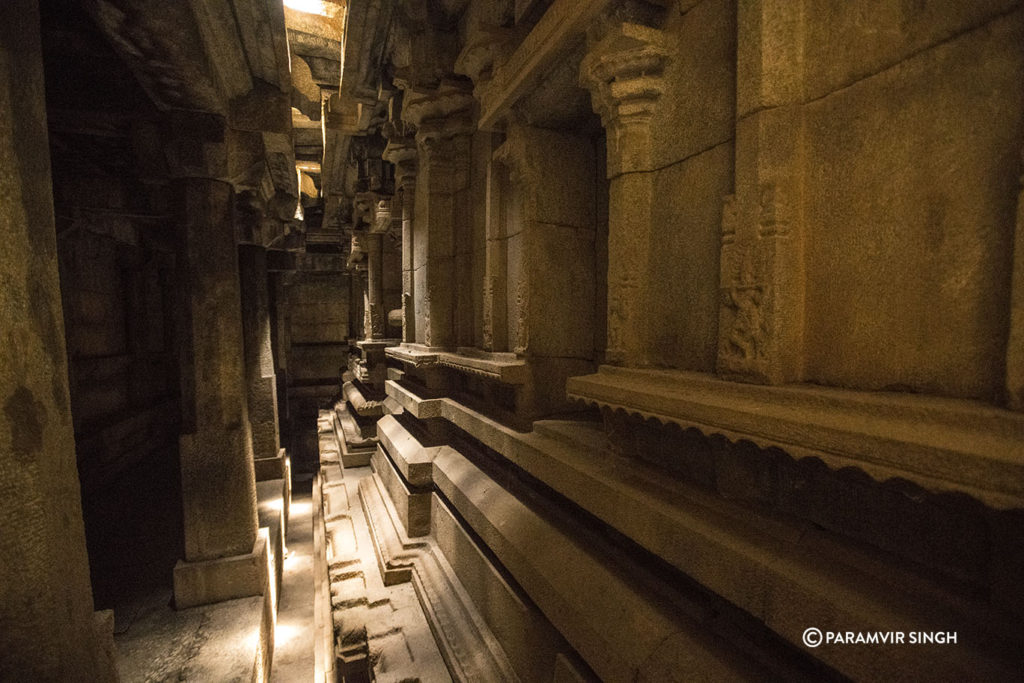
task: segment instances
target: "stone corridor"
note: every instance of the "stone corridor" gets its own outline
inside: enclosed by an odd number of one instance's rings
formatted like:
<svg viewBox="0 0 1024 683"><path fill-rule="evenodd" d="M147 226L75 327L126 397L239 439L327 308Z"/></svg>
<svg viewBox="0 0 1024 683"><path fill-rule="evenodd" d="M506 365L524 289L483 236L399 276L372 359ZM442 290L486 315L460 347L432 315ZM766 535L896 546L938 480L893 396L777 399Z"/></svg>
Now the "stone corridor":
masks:
<svg viewBox="0 0 1024 683"><path fill-rule="evenodd" d="M0 24L0 681L502 681L1019 680L1024 661L1024 2L1012 0L3 0Z"/></svg>

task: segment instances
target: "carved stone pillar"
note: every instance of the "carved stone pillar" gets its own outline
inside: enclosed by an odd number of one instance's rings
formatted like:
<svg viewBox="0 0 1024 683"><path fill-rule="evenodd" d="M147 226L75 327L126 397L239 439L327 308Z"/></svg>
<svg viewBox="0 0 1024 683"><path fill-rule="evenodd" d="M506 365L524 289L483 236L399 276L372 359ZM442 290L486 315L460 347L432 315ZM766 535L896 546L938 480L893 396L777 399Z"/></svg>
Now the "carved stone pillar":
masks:
<svg viewBox="0 0 1024 683"><path fill-rule="evenodd" d="M472 97L458 85L444 83L439 89L425 93L406 92L402 117L417 128L418 167L415 216L413 236L413 262L416 321L416 342L433 347L451 347L455 341L454 318L455 286L455 227L457 222L470 220L466 209L469 165L470 137L474 127L471 115Z"/></svg>
<svg viewBox="0 0 1024 683"><path fill-rule="evenodd" d="M416 154L416 144L414 138L392 136L389 140L384 152L383 158L395 165L395 185L396 197L400 204L402 225L402 341L406 343L415 341L416 336L413 270L415 187L417 171Z"/></svg>
<svg viewBox="0 0 1024 683"><path fill-rule="evenodd" d="M377 340L383 339L385 335L385 313L383 309L382 234L372 233L366 236L367 279L366 318L368 325L363 338Z"/></svg>
<svg viewBox="0 0 1024 683"><path fill-rule="evenodd" d="M57 258L38 5L35 0L12 0L0 4L0 226L0 422L0 646L0 680L116 680L115 663L104 656L113 645L111 631L102 634L94 614L80 496L68 384L68 370Z"/></svg>
<svg viewBox="0 0 1024 683"><path fill-rule="evenodd" d="M182 395L182 428L180 452L185 535L185 557L174 570L175 600L179 608L262 593L266 580L266 543L257 536L256 492L246 392L238 257L232 213L235 201L232 185L222 180L231 141L218 116L175 112L171 115L172 141L167 152L178 177L172 184L179 238L179 318Z"/></svg>
<svg viewBox="0 0 1024 683"><path fill-rule="evenodd" d="M245 362L249 419L252 431L253 453L256 459L277 458L280 447L276 378L272 352L266 250L259 246L241 245L239 251L242 304L242 316L245 352Z"/></svg>
<svg viewBox="0 0 1024 683"><path fill-rule="evenodd" d="M595 275L594 270L595 208L595 149L590 139L569 133L511 124L507 128L505 141L492 156L509 169L504 234L505 282L493 284L500 292L514 295L508 313L509 344L514 352L528 359L530 378L517 401L517 411L523 419L565 410L565 380L571 376L585 374L594 370Z"/></svg>
<svg viewBox="0 0 1024 683"><path fill-rule="evenodd" d="M765 0L741 4L738 11L737 108L735 194L724 199L720 280L721 296L717 369L721 376L742 381L774 384L800 380L802 372L803 304L803 231L801 211L803 115L799 102L802 76L800 47L802 3L788 0Z"/></svg>
<svg viewBox="0 0 1024 683"><path fill-rule="evenodd" d="M649 280L649 261L652 209L655 200L652 169L652 122L663 88L662 72L669 57L662 31L625 22L612 29L590 48L581 65L580 82L591 91L595 111L600 115L607 134L607 176L610 180L609 197L608 335L606 362L630 366L647 366L651 321L649 315L653 284Z"/></svg>
<svg viewBox="0 0 1024 683"><path fill-rule="evenodd" d="M485 267L482 309L483 321L482 329L483 347L485 351L505 351L509 349L507 292L508 280L507 258L508 244L506 239L508 219L506 205L511 201L508 162L493 155L488 164L486 185L485 252Z"/></svg>

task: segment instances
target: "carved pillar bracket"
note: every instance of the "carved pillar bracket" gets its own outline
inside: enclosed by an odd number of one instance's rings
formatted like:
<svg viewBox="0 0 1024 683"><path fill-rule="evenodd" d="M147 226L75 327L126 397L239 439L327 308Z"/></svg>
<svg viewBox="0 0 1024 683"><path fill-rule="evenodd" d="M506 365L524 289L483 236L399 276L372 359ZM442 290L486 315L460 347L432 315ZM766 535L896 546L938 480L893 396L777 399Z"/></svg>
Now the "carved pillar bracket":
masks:
<svg viewBox="0 0 1024 683"><path fill-rule="evenodd" d="M607 174L610 179L624 173L650 170L652 162L652 119L663 89L662 73L670 57L663 33L659 30L631 23L623 23L611 30L599 41L593 44L581 63L580 74L581 85L590 90L595 112L600 116L608 134L607 146L608 154Z"/></svg>
<svg viewBox="0 0 1024 683"><path fill-rule="evenodd" d="M591 45L581 64L580 82L591 91L594 110L600 115L607 134L607 176L609 180L609 241L607 362L636 367L648 365L648 343L653 322L649 320L651 289L649 270L654 192L652 169L654 165L653 125L663 87L662 73L670 57L663 32L633 23L622 23L609 30L601 39Z"/></svg>
<svg viewBox="0 0 1024 683"><path fill-rule="evenodd" d="M721 289L717 369L720 376L739 381L776 384L801 380L804 300L802 190L804 169L803 154L804 131L801 98L802 66L799 58L801 10L799 2L779 2L774 0L740 8L738 19L741 26L738 50L738 105L735 171L735 194L724 198L720 271Z"/></svg>

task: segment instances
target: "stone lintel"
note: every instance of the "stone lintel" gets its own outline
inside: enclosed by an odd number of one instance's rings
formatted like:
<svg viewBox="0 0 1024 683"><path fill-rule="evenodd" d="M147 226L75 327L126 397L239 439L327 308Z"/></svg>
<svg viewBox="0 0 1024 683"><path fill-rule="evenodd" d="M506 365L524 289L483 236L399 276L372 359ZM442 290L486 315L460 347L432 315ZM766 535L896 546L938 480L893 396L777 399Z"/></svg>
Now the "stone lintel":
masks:
<svg viewBox="0 0 1024 683"><path fill-rule="evenodd" d="M582 36L594 19L610 4L609 0L555 0L528 34L506 60L498 61L492 68L492 79L486 87L479 89L480 109L479 127L483 130L496 130L502 127L512 107L540 81L558 59L563 58L576 42L574 38Z"/></svg>
<svg viewBox="0 0 1024 683"><path fill-rule="evenodd" d="M438 352L446 350L442 347L433 347L417 344L404 342L397 346L390 347L385 350L385 354L390 357L417 368L436 365L438 361Z"/></svg>

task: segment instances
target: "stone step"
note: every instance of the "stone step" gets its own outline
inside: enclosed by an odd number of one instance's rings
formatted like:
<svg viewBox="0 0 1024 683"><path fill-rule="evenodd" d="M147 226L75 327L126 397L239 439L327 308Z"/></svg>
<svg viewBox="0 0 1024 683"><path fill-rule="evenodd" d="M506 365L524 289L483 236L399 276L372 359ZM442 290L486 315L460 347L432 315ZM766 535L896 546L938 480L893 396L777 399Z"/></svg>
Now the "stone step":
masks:
<svg viewBox="0 0 1024 683"><path fill-rule="evenodd" d="M595 430L546 426L534 433L519 433L451 399L422 398L406 386L389 381L387 389L412 416L444 418L586 512L664 560L714 594L742 610L796 648L802 648L802 632L810 626L841 632L856 624L860 630L967 631L983 635L983 640L953 648L938 648L924 663L932 675L983 673L999 679L1019 666L1020 654L1012 645L1024 638L1020 624L999 616L983 601L955 596L945 587L901 564L894 563L806 524L768 516L753 516L748 508L693 487L640 460L570 443L581 439L596 443ZM831 648L814 653L827 664L852 675L863 670L864 660L849 649ZM896 648L885 659L889 672L903 667L922 669L922 659L910 648ZM834 558L831 565L823 567L820 557ZM436 480L438 461L433 461Z"/></svg>

